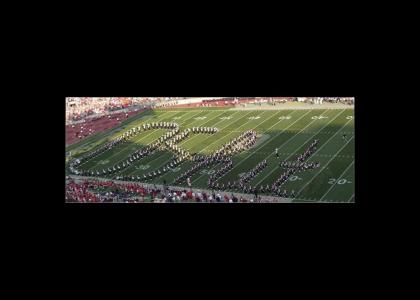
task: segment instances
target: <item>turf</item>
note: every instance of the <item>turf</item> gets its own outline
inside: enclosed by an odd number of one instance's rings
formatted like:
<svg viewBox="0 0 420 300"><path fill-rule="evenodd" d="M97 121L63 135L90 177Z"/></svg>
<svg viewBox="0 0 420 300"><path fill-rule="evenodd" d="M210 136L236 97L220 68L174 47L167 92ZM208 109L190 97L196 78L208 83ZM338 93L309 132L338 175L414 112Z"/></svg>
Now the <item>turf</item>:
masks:
<svg viewBox="0 0 420 300"><path fill-rule="evenodd" d="M354 202L354 112L353 108L345 109L258 110L240 110L205 108L191 109L178 109L148 111L132 117L120 126L94 136L77 144L67 147L66 151L71 150L76 157L95 148L135 126L151 122L176 121L182 129L199 126L216 127L221 131L213 135L203 134L193 135L178 144L178 146L193 152L209 154L245 131L251 129L255 129L260 137L256 146L234 157L234 168L218 180L221 184L237 180L241 174L251 169L262 160L267 159L269 165L251 181L252 185L269 185L284 171L279 165L280 160L295 160L315 138L319 140L317 151L307 160L320 162L320 168L308 171L300 172L290 178L281 188L289 191L293 190L297 193L294 202ZM81 169L94 170L102 170L122 161L137 149L147 146L166 132L163 128L140 133L128 142L111 149L81 165ZM138 161L119 174L126 175L142 175L160 168L167 164L173 155L168 152L158 151L152 155ZM209 175L221 166L216 164L214 167L200 171L191 177L192 187L205 188ZM177 168L151 182L161 184L165 179L169 184L178 176L192 166L193 162L185 162ZM274 153L276 146L279 150L279 159ZM348 137L343 140L343 133Z"/></svg>

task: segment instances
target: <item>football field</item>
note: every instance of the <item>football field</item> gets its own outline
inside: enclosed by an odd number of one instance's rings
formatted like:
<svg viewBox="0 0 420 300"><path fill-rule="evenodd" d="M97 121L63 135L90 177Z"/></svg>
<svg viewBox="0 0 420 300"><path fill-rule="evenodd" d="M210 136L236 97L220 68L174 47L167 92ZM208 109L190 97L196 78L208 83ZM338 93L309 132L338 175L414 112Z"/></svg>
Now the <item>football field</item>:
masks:
<svg viewBox="0 0 420 300"><path fill-rule="evenodd" d="M282 161L296 161L297 157L304 152L315 139L319 141L315 152L308 158L307 162L320 162L320 167L301 171L288 178L280 188L296 192L292 202L334 202L355 203L354 152L354 108L324 109L314 108L290 110L282 109L265 109L246 110L223 108L180 108L152 110L141 113L123 122L121 126L88 138L76 144L66 147L66 153L71 152L71 157L76 158L88 153L133 128L154 122L176 122L182 131L188 128L199 127L215 127L220 130L214 134L191 134L176 145L192 154L196 153L209 155L244 132L251 129L257 131L257 142L253 147L232 157L234 167L218 178L217 182L224 185L235 181L266 158L268 165L248 183L254 187L271 185L286 169L278 164ZM128 140L82 163L79 169L101 173L105 169L112 168L122 163L134 152L151 144L170 130L167 129L152 129L138 133ZM116 174L109 174L97 176L103 178L113 178L117 175L141 177L151 172L160 170L173 159L173 153L166 150L157 150L153 154L137 160ZM197 163L188 160L158 177L146 182L149 183L162 184L165 179L168 185L173 185L174 179ZM209 176L221 168L221 163L207 168L202 168L191 177L192 188L206 189ZM69 172L66 157L66 175ZM278 148L278 158L274 151ZM186 186L185 183L178 186Z"/></svg>

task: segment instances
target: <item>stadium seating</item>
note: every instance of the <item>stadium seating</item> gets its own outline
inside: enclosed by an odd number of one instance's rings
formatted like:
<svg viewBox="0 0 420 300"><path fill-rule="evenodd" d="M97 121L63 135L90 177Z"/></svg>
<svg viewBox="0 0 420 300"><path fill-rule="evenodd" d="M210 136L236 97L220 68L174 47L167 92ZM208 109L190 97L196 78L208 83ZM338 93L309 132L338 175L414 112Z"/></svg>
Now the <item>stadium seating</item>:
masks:
<svg viewBox="0 0 420 300"><path fill-rule="evenodd" d="M129 97L131 98L123 97L108 97L104 98L94 97L68 97L66 100L66 118L67 124L82 120L89 117L96 116L106 115L113 112L117 112L125 109L129 110L134 107L141 108L145 108L154 106L160 103L182 99L186 97Z"/></svg>

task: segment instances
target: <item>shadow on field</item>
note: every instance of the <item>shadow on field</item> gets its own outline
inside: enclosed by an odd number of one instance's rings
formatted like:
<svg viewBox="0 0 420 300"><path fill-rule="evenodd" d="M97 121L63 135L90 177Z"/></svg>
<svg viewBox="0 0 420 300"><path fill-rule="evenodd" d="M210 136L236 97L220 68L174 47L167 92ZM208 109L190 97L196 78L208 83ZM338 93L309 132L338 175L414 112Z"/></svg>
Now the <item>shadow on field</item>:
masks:
<svg viewBox="0 0 420 300"><path fill-rule="evenodd" d="M333 139L337 140L334 151L339 150L345 143L340 132L334 135L335 132L341 131L346 132L348 140L353 134L354 130L354 125L346 125L345 129L343 126L348 120L346 119L338 124L330 124L325 127L325 123L316 121L305 129L307 132L285 130L269 130L262 132L258 132L258 134L266 134L270 136L263 140L249 151L233 156L235 162L241 161L241 167L247 170L251 170L262 160L269 156L275 157L274 150L279 147L279 153L296 153L289 157L289 155L281 155L279 160L295 160L298 155L303 153L314 139L319 139L319 144L318 149L325 150L330 144ZM97 157L95 163L89 164L89 169L105 169L121 163L127 159L127 157L136 151L149 145L154 141L158 139L170 129L165 130L161 130L161 134L155 133L159 130L152 130L140 133L131 140L125 143L122 148L114 149ZM134 162L129 170L137 174L141 174L155 171L162 168L168 161L168 156L172 156L171 152L166 150L141 159ZM109 140L108 134L126 130L130 123L134 121L144 120L145 122L166 110L158 110L157 112L150 110L134 116L125 121L117 127L109 130L103 133L103 138L99 137L96 141L92 141L90 146L95 145L90 149L94 149ZM261 152L267 154L253 156L251 151ZM321 173L326 179L331 177L328 171ZM275 172L272 176L273 182L279 174ZM138 141L142 136L146 136L146 141ZM208 175L204 175L207 182ZM182 168L182 173L187 169ZM341 116L347 116L346 112ZM232 139L240 134L232 136ZM149 140L153 135L153 141ZM242 163L243 158L247 161ZM187 149L191 147L180 147ZM335 121L342 118L338 117ZM355 143L353 139L351 143ZM329 144L324 147L327 142Z"/></svg>
<svg viewBox="0 0 420 300"><path fill-rule="evenodd" d="M233 157L235 161L241 160L248 157L252 151L267 153L267 157L269 155L275 156L275 149L278 148L280 154L285 152L290 153L297 152L291 157L287 160L294 160L298 155L303 153L308 146L312 143L314 139L318 139L319 143L318 150L322 147L321 151L329 146L323 147L325 143L330 143L333 139L343 141L342 147L345 143L342 136L344 132L348 141L354 133L354 126L348 125L343 128L343 123L339 124L332 124L325 126L325 124L315 124L304 130L306 132L299 132L302 130L269 130L264 132L270 137L263 140L254 147L247 152L239 154ZM249 165L249 169L252 169L254 163L251 159L252 155L248 160L253 162ZM284 159L289 156L282 155L279 159ZM255 159L255 165L260 161ZM350 142L354 144L354 139ZM340 133L334 134L339 131Z"/></svg>

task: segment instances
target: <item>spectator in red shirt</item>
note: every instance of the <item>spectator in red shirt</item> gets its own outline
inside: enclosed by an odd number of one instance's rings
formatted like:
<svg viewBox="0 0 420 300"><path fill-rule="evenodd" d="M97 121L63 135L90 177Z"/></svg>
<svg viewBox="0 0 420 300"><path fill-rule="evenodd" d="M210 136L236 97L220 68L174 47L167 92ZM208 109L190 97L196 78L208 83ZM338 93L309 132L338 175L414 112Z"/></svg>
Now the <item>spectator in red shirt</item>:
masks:
<svg viewBox="0 0 420 300"><path fill-rule="evenodd" d="M191 190L186 193L187 197L187 199L192 199L192 191Z"/></svg>

